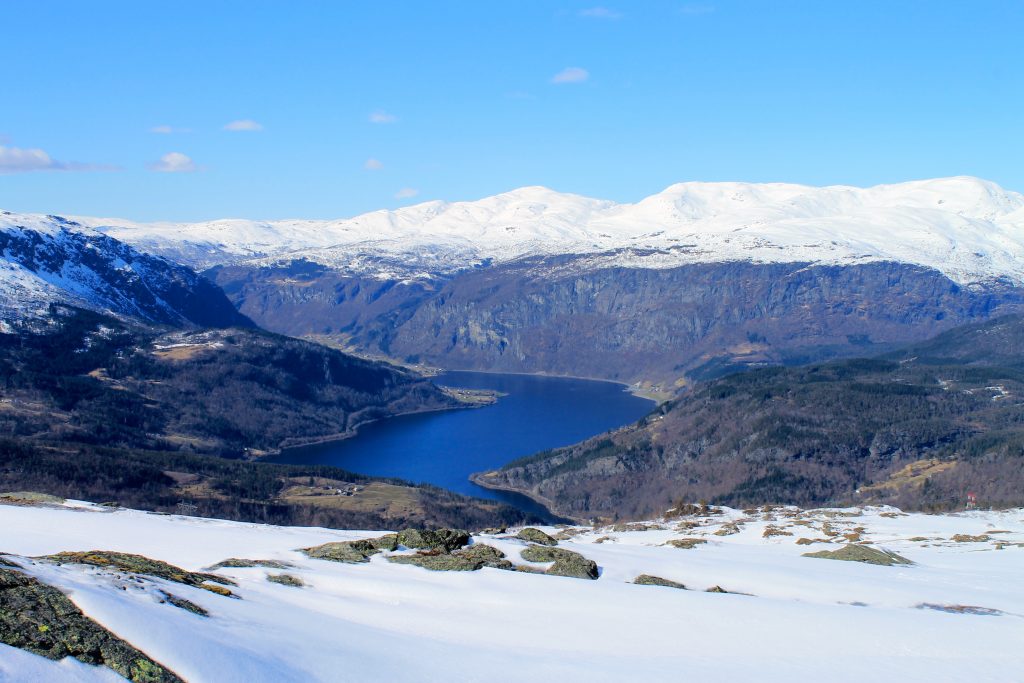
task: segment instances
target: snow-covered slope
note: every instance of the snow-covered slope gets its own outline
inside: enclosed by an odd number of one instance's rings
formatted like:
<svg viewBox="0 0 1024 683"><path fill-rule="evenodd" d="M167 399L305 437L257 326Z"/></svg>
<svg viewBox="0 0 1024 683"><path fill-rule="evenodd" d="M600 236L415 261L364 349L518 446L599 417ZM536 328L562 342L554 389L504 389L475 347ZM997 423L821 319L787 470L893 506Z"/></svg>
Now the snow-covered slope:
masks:
<svg viewBox="0 0 1024 683"><path fill-rule="evenodd" d="M249 323L234 308L218 288L186 267L140 251L98 231L57 216L23 215L0 211L0 330L6 331L22 322L46 319L51 304L60 303L167 324L193 323L214 326Z"/></svg>
<svg viewBox="0 0 1024 683"><path fill-rule="evenodd" d="M617 265L662 268L688 263L739 260L769 262L860 263L889 260L935 268L961 284L1005 276L1018 283L1024 281L1024 196L975 177L955 177L862 188L843 186L815 187L794 184L680 183L631 205L556 192L542 187L528 187L470 202L431 201L393 211L378 211L342 220L222 221L188 224L138 224L115 219L80 218L76 220L137 246L200 267L256 259L304 258L346 271L390 277L400 274L449 272L491 260L497 263L531 255L596 254L590 266Z"/></svg>
<svg viewBox="0 0 1024 683"><path fill-rule="evenodd" d="M801 511L791 508L742 512L726 509L648 524L566 530L559 545L595 560L602 570L596 581L491 569L443 573L389 562L385 552L360 565L310 559L296 549L333 541L378 536L380 532L273 527L69 504L60 508L0 506L0 548L25 572L65 591L83 612L190 682L374 681L729 681L1011 681L1024 669L1024 587L1024 510L943 515L905 514L891 508ZM303 588L267 582L278 570L256 568L216 570L237 582L234 599L159 579L73 563L55 564L31 558L60 551L99 549L136 553L196 571L229 557L284 561ZM0 645L0 681L113 680L109 671L47 660ZM882 566L802 557L805 552L842 548L844 534L909 558L911 565ZM517 564L525 544L508 534L474 536L473 541L498 547ZM688 590L631 583L641 573L685 584ZM205 618L169 604L164 593L172 593L209 611ZM688 550L665 544L681 537L701 540ZM715 585L730 593L706 592Z"/></svg>

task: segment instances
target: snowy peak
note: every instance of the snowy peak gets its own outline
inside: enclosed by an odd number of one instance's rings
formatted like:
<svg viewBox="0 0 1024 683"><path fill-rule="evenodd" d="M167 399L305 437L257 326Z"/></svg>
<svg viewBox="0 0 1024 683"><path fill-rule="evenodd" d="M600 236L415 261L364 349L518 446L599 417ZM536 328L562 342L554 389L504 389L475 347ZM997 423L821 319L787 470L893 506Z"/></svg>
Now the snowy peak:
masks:
<svg viewBox="0 0 1024 683"><path fill-rule="evenodd" d="M275 262L301 257L339 270L380 277L393 277L396 263L421 262L425 252L436 272L453 272L484 262L499 263L529 256L564 254L589 256L590 267L619 266L667 269L688 263L734 261L846 264L891 260L936 269L962 284L1002 278L1024 283L1024 196L975 177L951 177L861 188L849 186L817 187L786 183L682 182L632 204L623 204L531 186L470 202L430 201L395 210L381 210L341 220L252 221L236 219L187 224L158 223L142 224L117 220L81 218L78 222L141 248L199 268L257 259Z"/></svg>

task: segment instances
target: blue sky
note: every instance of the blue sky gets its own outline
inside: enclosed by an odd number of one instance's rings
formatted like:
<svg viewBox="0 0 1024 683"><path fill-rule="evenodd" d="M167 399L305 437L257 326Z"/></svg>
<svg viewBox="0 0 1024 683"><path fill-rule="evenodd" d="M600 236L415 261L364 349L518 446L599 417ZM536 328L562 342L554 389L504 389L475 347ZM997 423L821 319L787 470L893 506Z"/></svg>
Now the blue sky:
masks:
<svg viewBox="0 0 1024 683"><path fill-rule="evenodd" d="M16 0L0 7L4 53L0 70L5 96L0 115L0 209L156 219L338 217L430 199L474 199L528 184L630 202L686 179L869 184L948 175L973 174L1024 192L1024 2L933 2L544 2L32 2Z"/></svg>

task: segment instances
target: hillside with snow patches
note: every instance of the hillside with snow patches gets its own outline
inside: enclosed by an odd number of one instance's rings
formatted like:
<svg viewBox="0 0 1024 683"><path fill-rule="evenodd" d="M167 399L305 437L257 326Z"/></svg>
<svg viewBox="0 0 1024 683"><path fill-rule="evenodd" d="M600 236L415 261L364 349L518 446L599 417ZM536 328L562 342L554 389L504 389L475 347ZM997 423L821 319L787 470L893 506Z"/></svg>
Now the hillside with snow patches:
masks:
<svg viewBox="0 0 1024 683"><path fill-rule="evenodd" d="M26 322L31 323L48 320L52 304L69 305L146 321L173 325L192 324L209 326L252 325L236 311L220 289L187 267L138 250L116 239L78 223L58 216L29 215L0 212L0 332L6 333Z"/></svg>
<svg viewBox="0 0 1024 683"><path fill-rule="evenodd" d="M1024 196L975 177L952 177L862 188L847 186L817 187L779 183L775 184L681 182L631 205L556 192L542 187L527 187L475 201L459 202L431 201L392 211L382 210L340 220L222 220L198 223L134 223L117 219L75 218L79 222L146 250L200 268L252 260L272 263L301 258L348 272L387 278L453 272L467 267L539 255L593 254L587 268L610 266L668 268L690 263L735 261L853 264L894 261L934 268L960 284L1006 278L1017 284L1024 281Z"/></svg>
<svg viewBox="0 0 1024 683"><path fill-rule="evenodd" d="M69 503L0 505L0 568L11 587L28 576L64 592L81 612L170 671L191 683L342 681L731 681L1011 681L1024 669L1024 586L1024 510L976 511L942 515L908 514L886 507L803 510L789 507L746 510L692 507L666 519L604 527L543 527L558 543L554 550L575 552L598 565L596 581L543 573L552 564L525 560L520 553L537 547L509 532L473 534L468 547L457 551L366 550L345 562L314 558L299 549L380 536L383 532L264 526ZM123 681L114 672L68 658L58 662L0 643L0 681ZM218 581L198 585L54 553L97 550L139 554ZM506 569L465 567L466 571L436 571L402 562L447 559L472 551L488 551ZM822 551L849 553L850 549L893 560L891 566L804 556ZM228 558L259 560L249 566L214 566ZM49 628L33 627L45 643Z"/></svg>

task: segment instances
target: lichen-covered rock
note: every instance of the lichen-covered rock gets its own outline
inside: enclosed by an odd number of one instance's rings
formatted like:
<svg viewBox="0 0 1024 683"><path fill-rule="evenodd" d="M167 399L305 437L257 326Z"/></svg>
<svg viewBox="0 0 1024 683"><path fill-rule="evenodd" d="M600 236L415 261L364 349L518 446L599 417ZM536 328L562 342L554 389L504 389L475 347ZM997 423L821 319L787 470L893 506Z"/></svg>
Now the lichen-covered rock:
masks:
<svg viewBox="0 0 1024 683"><path fill-rule="evenodd" d="M536 545L530 545L521 552L522 559L533 562L554 562L552 566L545 571L545 574L593 580L598 578L599 572L597 564L576 552L558 548Z"/></svg>
<svg viewBox="0 0 1024 683"><path fill-rule="evenodd" d="M860 562L884 566L901 565L913 565L912 561L893 552L864 545L850 544L832 552L826 550L810 553L804 553L803 557Z"/></svg>
<svg viewBox="0 0 1024 683"><path fill-rule="evenodd" d="M331 542L317 546L301 549L304 554L311 558L346 563L359 563L368 562L372 555L379 553L381 549L375 546L370 540L363 539L349 541Z"/></svg>
<svg viewBox="0 0 1024 683"><path fill-rule="evenodd" d="M453 554L479 561L480 561L484 567L489 567L501 569L513 569L514 565L505 558L505 554L500 550L490 545L476 543Z"/></svg>
<svg viewBox="0 0 1024 683"><path fill-rule="evenodd" d="M444 552L450 552L464 546L469 542L470 536L468 532L463 530L442 528L437 530L423 530L410 528L397 533L397 543L410 549L431 550L438 550Z"/></svg>
<svg viewBox="0 0 1024 683"><path fill-rule="evenodd" d="M398 547L398 534L386 534L377 538L365 539L375 548L384 551L395 551Z"/></svg>
<svg viewBox="0 0 1024 683"><path fill-rule="evenodd" d="M926 609L939 611L954 614L964 614L986 616L1001 616L1007 613L997 609L971 605L949 604L921 603L915 606L918 609Z"/></svg>
<svg viewBox="0 0 1024 683"><path fill-rule="evenodd" d="M388 561L398 564L409 564L435 571L474 571L479 569L483 566L482 562L455 554L440 553L436 554L421 554L388 556Z"/></svg>
<svg viewBox="0 0 1024 683"><path fill-rule="evenodd" d="M209 616L208 610L188 600L166 592L161 592L162 601L173 606L190 612L199 616L205 617Z"/></svg>
<svg viewBox="0 0 1024 683"><path fill-rule="evenodd" d="M691 549L699 545L708 543L706 539L696 538L684 538L680 539L673 539L666 542L666 545L682 549Z"/></svg>
<svg viewBox="0 0 1024 683"><path fill-rule="evenodd" d="M979 535L959 534L955 534L951 540L958 543L977 542L985 542L990 540L990 536L985 534Z"/></svg>
<svg viewBox="0 0 1024 683"><path fill-rule="evenodd" d="M542 545L551 546L557 545L558 541L541 530L532 527L528 527L521 530L517 533L516 538L525 541Z"/></svg>
<svg viewBox="0 0 1024 683"><path fill-rule="evenodd" d="M459 529L441 528L435 532L437 536L441 541L443 549L449 552L459 549L467 545L470 540L470 534L465 530Z"/></svg>
<svg viewBox="0 0 1024 683"><path fill-rule="evenodd" d="M270 582L292 587L304 587L306 584L301 578L285 573L279 574L267 574L266 580Z"/></svg>
<svg viewBox="0 0 1024 683"><path fill-rule="evenodd" d="M427 551L412 555L401 555L387 557L390 562L401 564L410 564L436 571L474 571L486 567L509 570L514 569L514 565L506 559L504 553L498 549L485 544L474 544L466 548L450 553L444 553L437 551Z"/></svg>
<svg viewBox="0 0 1024 683"><path fill-rule="evenodd" d="M188 571L165 562L134 554L105 551L86 551L84 552L64 552L38 558L39 560L59 564L82 564L149 576L204 589L221 595L232 596L231 592L222 585L236 585L233 581L225 577L214 574Z"/></svg>
<svg viewBox="0 0 1024 683"><path fill-rule="evenodd" d="M226 597L237 597L228 589L221 585L209 584L202 584L198 587L213 593Z"/></svg>
<svg viewBox="0 0 1024 683"><path fill-rule="evenodd" d="M643 574L634 579L633 583L639 585L653 585L685 590L686 586L683 584L656 576Z"/></svg>
<svg viewBox="0 0 1024 683"><path fill-rule="evenodd" d="M259 560L232 558L228 558L207 568L211 571L224 568L254 568L285 569L291 568L295 565L282 561L276 560Z"/></svg>
<svg viewBox="0 0 1024 683"><path fill-rule="evenodd" d="M60 591L14 570L0 568L0 642L55 660L70 656L90 665L104 665L131 681L138 683L184 683L177 675L87 617Z"/></svg>

